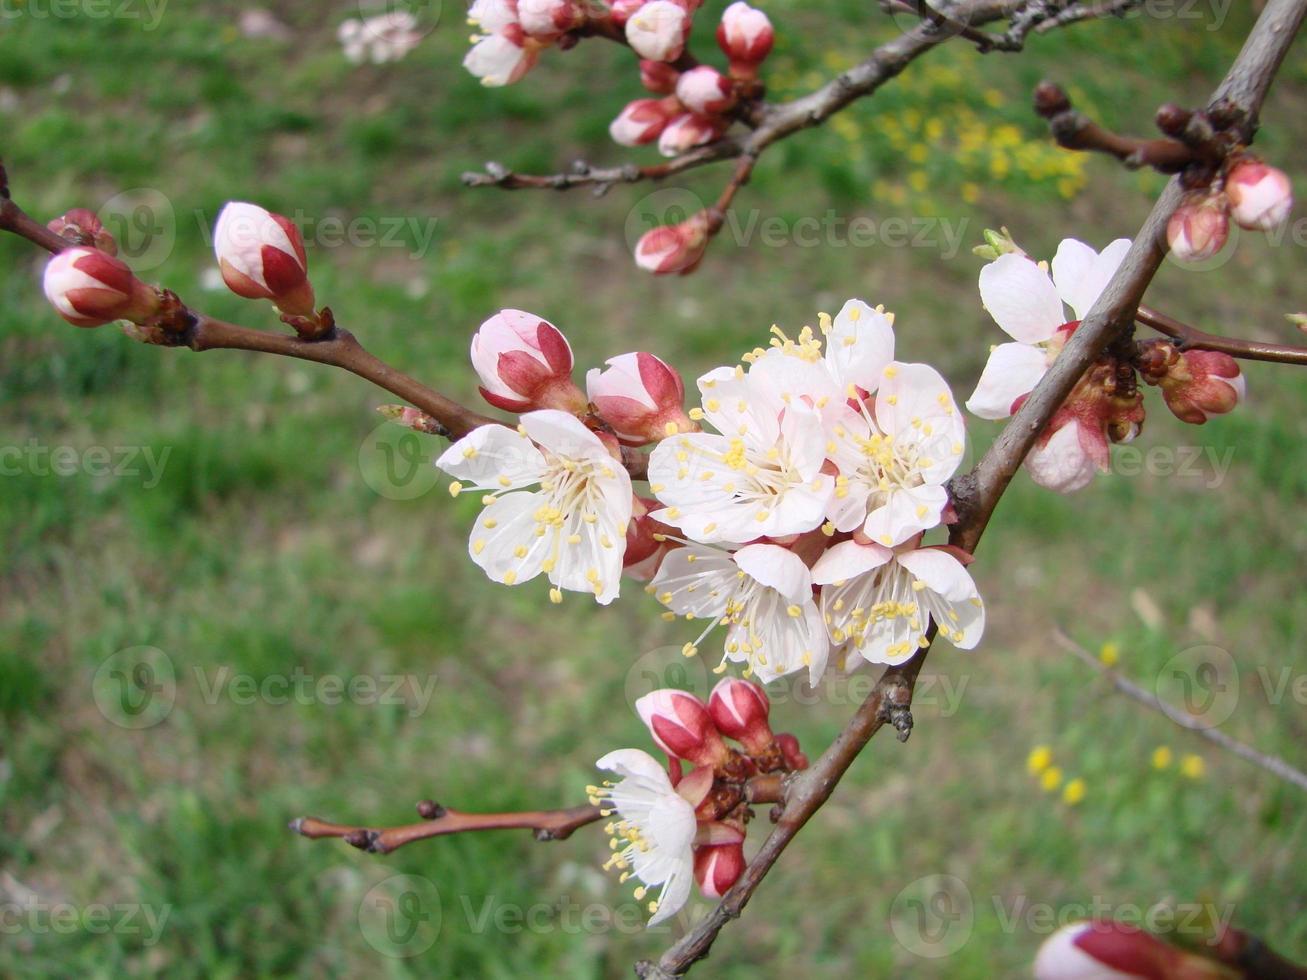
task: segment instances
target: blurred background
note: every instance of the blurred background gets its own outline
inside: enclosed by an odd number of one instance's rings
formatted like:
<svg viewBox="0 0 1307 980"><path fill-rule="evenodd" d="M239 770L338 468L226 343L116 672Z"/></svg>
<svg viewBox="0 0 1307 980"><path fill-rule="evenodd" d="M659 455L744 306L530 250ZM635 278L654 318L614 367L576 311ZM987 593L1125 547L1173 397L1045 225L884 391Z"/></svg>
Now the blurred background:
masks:
<svg viewBox="0 0 1307 980"><path fill-rule="evenodd" d="M430 463L442 444L382 425L373 408L394 398L338 371L255 354L161 350L62 323L41 298L37 250L0 237L0 592L0 975L628 977L633 959L657 955L690 919L647 933L629 889L598 870L608 851L599 832L545 845L517 832L435 839L382 858L290 835L285 823L301 813L353 822L408 823L422 797L467 810L530 809L579 803L601 753L650 743L630 703L666 682L704 691L712 677L677 653L687 636L631 583L626 601L601 609L577 597L552 607L541 582L511 590L489 583L464 552L475 501L452 501ZM1114 129L1146 134L1160 102L1202 103L1240 46L1254 15L1245 3L1175 2L1033 38L1025 55L979 54L957 42L924 57L872 98L766 153L732 220L693 277L653 279L634 268L629 247L653 219L716 196L730 165L695 171L674 185L616 187L606 196L462 189L458 174L491 158L526 172L657 157L609 143L607 122L640 91L631 55L603 42L548 53L523 84L487 91L460 67L469 31L459 0L417 8L426 37L399 63L351 65L335 36L356 5L143 0L61 5L26 0L0 10L0 146L17 200L42 222L76 205L100 211L138 272L214 315L275 330L271 308L238 300L215 279L209 229L225 200L252 200L301 221L318 296L379 355L463 401L477 401L467 342L482 319L503 306L529 308L566 330L582 368L631 349L651 349L693 377L762 342L773 322L793 331L854 295L896 311L900 358L933 362L965 399L1001 333L979 306L975 246L985 228L1006 225L1032 255L1050 257L1063 236L1101 246L1137 230L1163 179L1057 150L1028 106L1033 84L1047 76ZM1057 922L1094 913L1141 917L1199 940L1208 917L1233 919L1287 953L1307 958L1303 793L1118 695L1052 638L1057 627L1146 687L1159 686L1235 736L1303 766L1307 687L1301 573L1307 548L1307 389L1291 367L1248 364L1248 405L1200 428L1180 425L1151 391L1146 430L1087 491L1059 498L1017 477L973 567L991 618L980 650L932 654L907 745L877 737L700 969L723 978L788 971L811 977L1017 977ZM1165 265L1147 302L1209 330L1294 343L1307 218L1273 240L1246 232L1204 271ZM777 99L807 92L901 28L863 0L767 0L779 43L763 74ZM815 756L843 725L875 675L856 674L810 689L777 683L774 718ZM1301 45L1272 90L1258 147L1306 188L1307 88ZM700 57L718 62L710 35L725 0L707 0L695 39ZM973 453L988 446L999 426L971 421Z"/></svg>

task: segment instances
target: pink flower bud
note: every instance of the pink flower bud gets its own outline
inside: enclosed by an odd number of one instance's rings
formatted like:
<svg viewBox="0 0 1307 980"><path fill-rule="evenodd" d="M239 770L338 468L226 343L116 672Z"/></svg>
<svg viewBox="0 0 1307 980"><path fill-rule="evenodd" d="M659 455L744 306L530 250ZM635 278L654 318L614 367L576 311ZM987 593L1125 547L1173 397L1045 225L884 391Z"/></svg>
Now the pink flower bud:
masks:
<svg viewBox="0 0 1307 980"><path fill-rule="evenodd" d="M497 87L511 84L521 79L537 62L541 46L539 42L527 36L519 24L513 23L499 31L478 38L463 60L463 67L488 87Z"/></svg>
<svg viewBox="0 0 1307 980"><path fill-rule="evenodd" d="M729 109L735 102L735 92L731 80L710 66L701 65L682 74L677 82L676 91L677 98L694 113L707 114L721 113Z"/></svg>
<svg viewBox="0 0 1307 980"><path fill-rule="evenodd" d="M656 575L662 561L669 549L676 546L666 537L680 532L650 517L650 513L663 507L656 500L634 496L632 518L628 523L622 573L637 581L648 582Z"/></svg>
<svg viewBox="0 0 1307 980"><path fill-rule="evenodd" d="M214 247L224 281L233 292L245 298L271 300L284 314L311 317L315 314L314 293L307 276L307 263L303 240L297 227L289 219L252 204L233 202L226 205L219 216L214 232Z"/></svg>
<svg viewBox="0 0 1307 980"><path fill-rule="evenodd" d="M61 237L77 245L93 247L105 252L112 256L117 255L118 248L115 239L104 227L98 216L87 209L75 208L48 223L47 227Z"/></svg>
<svg viewBox="0 0 1307 980"><path fill-rule="evenodd" d="M641 59L640 65L641 83L649 92L666 95L675 92L677 81L680 75L679 71L666 63Z"/></svg>
<svg viewBox="0 0 1307 980"><path fill-rule="evenodd" d="M1236 164L1229 172L1226 179L1225 190L1231 206L1231 213L1235 221L1244 229L1269 231L1281 225L1287 218L1294 204L1289 177L1283 171L1255 160L1249 159Z"/></svg>
<svg viewBox="0 0 1307 980"><path fill-rule="evenodd" d="M531 37L546 40L552 40L582 25L586 19L584 7L575 0L518 0L517 4L519 21L525 34Z"/></svg>
<svg viewBox="0 0 1307 980"><path fill-rule="evenodd" d="M1200 350L1181 351L1175 362L1167 367L1166 372L1158 382L1168 407L1180 420L1193 424L1203 424L1210 416L1228 413L1244 400L1246 393L1246 383L1236 360L1225 353Z"/></svg>
<svg viewBox="0 0 1307 980"><path fill-rule="evenodd" d="M1041 946L1033 966L1034 980L1209 980L1226 975L1216 962L1188 954L1135 927L1109 920L1072 922L1051 935Z"/></svg>
<svg viewBox="0 0 1307 980"><path fill-rule="evenodd" d="M160 304L159 292L138 280L127 265L112 255L94 248L75 247L55 255L46 266L43 284L47 298L61 316L71 324L81 327L95 327L121 319L142 323L158 312Z"/></svg>
<svg viewBox="0 0 1307 980"><path fill-rule="evenodd" d="M612 139L621 146L633 146L645 144L657 139L671 120L680 114L681 109L676 99L642 99L629 102L610 125L609 132Z"/></svg>
<svg viewBox="0 0 1307 980"><path fill-rule="evenodd" d="M758 684L733 676L726 676L715 686L708 699L708 711L719 731L741 743L752 754L759 754L770 748L775 740L768 721L770 703L764 689Z"/></svg>
<svg viewBox="0 0 1307 980"><path fill-rule="evenodd" d="M688 113L674 118L663 130L659 137L658 148L661 154L668 157L674 157L687 150L712 142L720 137L729 126L729 120Z"/></svg>
<svg viewBox="0 0 1307 980"><path fill-rule="evenodd" d="M474 336L471 345L471 360L482 382L480 392L487 402L506 411L518 412L550 408L576 413L584 412L587 404L585 397L572 381L573 355L565 336L554 326L536 315L519 310L505 309L486 320Z"/></svg>
<svg viewBox="0 0 1307 980"><path fill-rule="evenodd" d="M720 899L734 884L744 872L746 865L742 842L719 845L699 846L693 848L695 877L703 896L712 899Z"/></svg>
<svg viewBox="0 0 1307 980"><path fill-rule="evenodd" d="M662 226L645 233L637 243L634 254L637 266L655 274L689 273L696 267L703 256L709 236L708 214L702 210L679 224Z"/></svg>
<svg viewBox="0 0 1307 980"><path fill-rule="evenodd" d="M731 62L732 73L742 77L752 77L758 66L771 52L774 41L774 31L766 14L750 6L742 0L738 0L726 8L717 30L718 44Z"/></svg>
<svg viewBox="0 0 1307 980"><path fill-rule="evenodd" d="M730 757L730 753L703 703L691 694L675 689L659 689L637 700L635 705L636 711L649 729L656 743L670 755L706 767L712 767L724 762Z"/></svg>
<svg viewBox="0 0 1307 980"><path fill-rule="evenodd" d="M1229 224L1228 213L1223 201L1218 196L1210 196L1201 200L1182 203L1172 216L1167 227L1168 242L1173 253L1182 261L1190 262L1206 260L1218 254L1227 241Z"/></svg>
<svg viewBox="0 0 1307 980"><path fill-rule="evenodd" d="M690 16L684 8L671 0L652 0L640 7L625 23L625 35L630 46L641 58L661 62L675 61L682 54L691 24Z"/></svg>
<svg viewBox="0 0 1307 980"><path fill-rule="evenodd" d="M776 742L781 751L787 767L793 771L800 771L808 768L809 764L808 757L801 750L797 737L790 733L777 733Z"/></svg>
<svg viewBox="0 0 1307 980"><path fill-rule="evenodd" d="M654 355L646 353L629 353L607 360L608 370L592 369L586 374L587 393L599 416L612 427L619 439L627 445L640 446L678 433L697 431L698 427L688 416L683 408L684 386L679 373Z"/></svg>

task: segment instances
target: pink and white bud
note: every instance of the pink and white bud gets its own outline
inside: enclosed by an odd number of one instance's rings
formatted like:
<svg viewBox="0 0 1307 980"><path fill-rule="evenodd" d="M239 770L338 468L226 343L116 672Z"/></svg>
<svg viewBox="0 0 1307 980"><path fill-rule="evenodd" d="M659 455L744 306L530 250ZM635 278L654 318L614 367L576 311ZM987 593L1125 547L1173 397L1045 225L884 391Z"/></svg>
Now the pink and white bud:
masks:
<svg viewBox="0 0 1307 980"><path fill-rule="evenodd" d="M776 742L781 751L786 764L787 768L793 771L801 771L807 769L809 765L808 757L802 752L797 737L790 733L777 733Z"/></svg>
<svg viewBox="0 0 1307 980"><path fill-rule="evenodd" d="M1292 209L1293 201L1290 180L1284 172L1259 161L1249 159L1236 164L1227 175L1225 189L1231 208L1231 216L1244 229L1270 231L1283 224Z"/></svg>
<svg viewBox="0 0 1307 980"><path fill-rule="evenodd" d="M686 692L670 688L657 690L637 700L635 706L637 712L648 728L656 743L669 755L706 767L712 767L723 763L729 759L731 753L714 724L704 704L696 697Z"/></svg>
<svg viewBox="0 0 1307 980"><path fill-rule="evenodd" d="M1180 420L1193 424L1203 424L1210 416L1228 413L1246 398L1246 383L1236 360L1225 353L1200 350L1181 351L1176 361L1169 366L1158 382L1168 407Z"/></svg>
<svg viewBox="0 0 1307 980"><path fill-rule="evenodd" d="M674 157L692 148L713 142L725 132L729 125L729 120L690 113L686 113L675 118L665 127L659 137L658 148L661 154L668 157Z"/></svg>
<svg viewBox="0 0 1307 980"><path fill-rule="evenodd" d="M770 702L763 688L757 684L738 677L727 676L715 686L708 699L708 711L716 726L722 734L741 743L752 756L768 751L776 740L769 724Z"/></svg>
<svg viewBox="0 0 1307 980"><path fill-rule="evenodd" d="M610 125L609 132L612 139L621 146L632 146L647 144L657 139L669 123L681 113L681 107L675 98L669 99L641 99L629 102Z"/></svg>
<svg viewBox="0 0 1307 980"><path fill-rule="evenodd" d="M702 894L709 899L720 899L735 883L747 868L742 843L727 843L729 844L698 846L693 848L695 878Z"/></svg>
<svg viewBox="0 0 1307 980"><path fill-rule="evenodd" d="M56 254L45 267L43 285L46 297L60 315L71 324L81 327L96 327L118 320L130 320L137 323L145 322L160 309L160 296L157 290L141 282L123 261L96 248L76 247Z"/></svg>
<svg viewBox="0 0 1307 980"><path fill-rule="evenodd" d="M1228 237L1229 219L1224 200L1217 196L1210 196L1200 200L1182 203L1172 216L1167 227L1167 237L1171 250L1179 260L1187 262L1203 261L1216 255L1225 245Z"/></svg>
<svg viewBox="0 0 1307 980"><path fill-rule="evenodd" d="M693 271L703 257L709 237L709 222L707 212L701 211L679 224L658 227L645 233L637 243L634 253L637 266L658 275L671 274L684 274Z"/></svg>
<svg viewBox="0 0 1307 980"><path fill-rule="evenodd" d="M307 262L303 240L299 229L287 218L250 203L232 202L223 207L214 230L214 249L224 281L233 292L245 298L270 300L286 315L309 317L315 316L315 298L307 273Z"/></svg>
<svg viewBox="0 0 1307 980"><path fill-rule="evenodd" d="M732 81L710 66L701 65L681 74L676 86L676 97L692 112L702 114L712 114L724 112L734 105L736 97Z"/></svg>
<svg viewBox="0 0 1307 980"><path fill-rule="evenodd" d="M619 27L624 27L627 22L648 0L612 0L610 7L610 19Z"/></svg>
<svg viewBox="0 0 1307 980"><path fill-rule="evenodd" d="M576 0L517 0L519 22L525 34L533 38L552 41L564 34L581 26L586 21L585 8Z"/></svg>
<svg viewBox="0 0 1307 980"><path fill-rule="evenodd" d="M488 87L498 87L511 84L521 79L537 62L541 48L540 43L527 36L520 25L513 23L498 32L479 37L462 61L463 67Z"/></svg>
<svg viewBox="0 0 1307 980"><path fill-rule="evenodd" d="M641 84L649 91L656 94L667 95L674 93L681 73L672 66L662 62L652 61L646 59L640 61Z"/></svg>
<svg viewBox="0 0 1307 980"><path fill-rule="evenodd" d="M637 496L633 500L632 517L627 526L626 547L623 558L623 574L637 581L650 581L656 574L663 558L671 545L666 536L678 532L650 517L650 513L663 507L658 501Z"/></svg>
<svg viewBox="0 0 1307 980"><path fill-rule="evenodd" d="M519 412L541 409L556 409L578 414L587 410L586 397L572 382L573 356L568 340L555 326L536 315L515 309L505 309L486 320L473 337L471 345L471 361L482 382L480 392L487 402L506 411Z"/></svg>
<svg viewBox="0 0 1307 980"><path fill-rule="evenodd" d="M105 252L112 256L117 254L118 249L116 241L104 227L100 219L95 213L83 208L73 208L61 216L50 221L47 227L57 235L77 245L93 247Z"/></svg>
<svg viewBox="0 0 1307 980"><path fill-rule="evenodd" d="M738 77L753 77L758 67L771 52L774 42L774 31L766 14L742 1L738 0L726 8L716 34L719 45L730 61L732 74Z"/></svg>
<svg viewBox="0 0 1307 980"><path fill-rule="evenodd" d="M1138 928L1110 920L1072 922L1052 934L1042 945L1033 964L1034 980L1215 980L1229 975L1217 962L1185 952Z"/></svg>
<svg viewBox="0 0 1307 980"><path fill-rule="evenodd" d="M625 23L625 35L630 46L641 58L661 62L674 61L682 55L691 24L691 19L685 8L671 0L652 0L640 7Z"/></svg>
<svg viewBox="0 0 1307 980"><path fill-rule="evenodd" d="M684 384L678 372L654 355L641 352L621 355L607 360L607 370L591 369L586 375L587 393L599 416L608 423L624 444L638 446L680 433L697 431L698 427L684 410Z"/></svg>

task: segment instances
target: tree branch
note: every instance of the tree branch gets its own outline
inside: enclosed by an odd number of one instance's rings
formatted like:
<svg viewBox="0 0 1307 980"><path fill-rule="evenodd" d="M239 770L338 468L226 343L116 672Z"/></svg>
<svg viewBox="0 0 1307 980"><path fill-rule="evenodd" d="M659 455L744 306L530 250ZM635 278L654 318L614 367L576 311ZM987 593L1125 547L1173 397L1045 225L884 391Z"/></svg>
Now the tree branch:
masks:
<svg viewBox="0 0 1307 980"><path fill-rule="evenodd" d="M1117 690L1165 716L1181 728L1193 732L1303 790L1307 790L1307 775L1277 756L1262 752L1226 734L1202 720L1177 707L1165 704L1157 696L1101 662L1060 629L1053 632L1058 643L1083 662L1098 670Z"/></svg>
<svg viewBox="0 0 1307 980"><path fill-rule="evenodd" d="M1178 341L1179 350L1197 349L1221 352L1236 358L1291 364L1307 364L1307 347L1275 344L1231 338L1204 332L1183 322L1146 306L1140 305L1135 318L1138 322Z"/></svg>

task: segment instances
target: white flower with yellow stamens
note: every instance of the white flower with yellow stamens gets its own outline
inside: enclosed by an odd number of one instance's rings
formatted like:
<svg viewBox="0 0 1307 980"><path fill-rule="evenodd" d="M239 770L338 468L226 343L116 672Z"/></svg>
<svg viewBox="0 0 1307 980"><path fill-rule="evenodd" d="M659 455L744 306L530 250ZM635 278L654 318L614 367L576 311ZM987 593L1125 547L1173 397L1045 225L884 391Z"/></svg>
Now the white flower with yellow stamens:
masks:
<svg viewBox="0 0 1307 980"><path fill-rule="evenodd" d="M435 463L446 473L484 492L483 507L470 536L469 551L474 561L494 580L514 586L545 572L552 585L551 599L561 601L561 589L592 593L602 605L611 602L618 594L628 525L633 508L630 476L596 436L571 415L554 409L523 414L518 431L501 425L482 425L451 446ZM454 482L450 489L455 495L463 489L463 482ZM538 484L539 490L524 489Z"/></svg>
<svg viewBox="0 0 1307 980"><path fill-rule="evenodd" d="M685 644L684 653L693 655L704 638L718 625L727 627L724 660L746 663L745 676L754 673L765 683L807 667L811 684L815 684L823 674L829 649L826 631L813 597L811 574L800 558L791 551L773 544L751 544L731 554L714 548L692 544L669 551L649 589L673 614L710 620L696 642Z"/></svg>
<svg viewBox="0 0 1307 980"><path fill-rule="evenodd" d="M944 484L958 468L964 452L965 424L945 380L929 365L894 363L884 366L873 409L859 399L832 427L827 452L839 471L828 517L841 533L861 529L866 536L886 547L897 546L920 532L937 526L949 498Z"/></svg>
<svg viewBox="0 0 1307 980"><path fill-rule="evenodd" d="M895 549L849 540L833 546L813 565L812 579L821 586L821 611L833 645L844 645L870 663L900 664L910 659L923 644L931 618L938 624L938 633L960 649L974 649L984 629L984 607L971 576L956 556L941 548Z"/></svg>
<svg viewBox="0 0 1307 980"><path fill-rule="evenodd" d="M689 897L694 865L692 846L698 829L694 805L676 792L665 769L650 755L634 748L610 752L596 762L597 767L620 774L621 780L589 787L590 799L608 817L614 809L619 819L607 825L613 854L604 869L619 869L623 883L633 876L644 883L635 889L636 900L643 901L651 888L660 890L648 903L651 927L676 913Z"/></svg>

